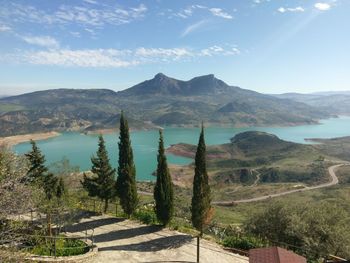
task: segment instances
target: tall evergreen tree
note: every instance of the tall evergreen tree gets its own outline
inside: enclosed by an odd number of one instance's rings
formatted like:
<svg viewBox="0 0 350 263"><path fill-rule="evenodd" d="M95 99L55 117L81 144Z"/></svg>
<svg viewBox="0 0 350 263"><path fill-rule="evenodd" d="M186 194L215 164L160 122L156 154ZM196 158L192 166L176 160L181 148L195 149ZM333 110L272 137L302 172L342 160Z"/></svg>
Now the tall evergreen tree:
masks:
<svg viewBox="0 0 350 263"><path fill-rule="evenodd" d="M204 136L204 128L202 123L202 126L196 154L195 159L195 172L193 184L193 193L191 205L191 211L192 215L191 217L193 226L199 231L201 236L203 233L204 227L209 223L212 211L211 202L211 197L210 188L208 180L208 176L206 166L206 148Z"/></svg>
<svg viewBox="0 0 350 263"><path fill-rule="evenodd" d="M115 183L115 174L116 170L111 167L110 162L108 157L108 153L105 146L105 142L101 134L99 137L98 149L96 153L97 157L93 156L91 159L92 165L91 171L95 176L91 177L87 177L85 173L82 183L83 187L88 191L89 196L96 197L100 198L104 203L104 211L106 214L108 207L108 201L115 197L115 191L114 187Z"/></svg>
<svg viewBox="0 0 350 263"><path fill-rule="evenodd" d="M27 179L26 177L27 182L31 183L36 182L41 183L44 181L46 174L48 170L44 163L45 163L45 157L37 146L35 142L36 141L31 140L30 142L32 146L32 150L26 154L25 153L26 156L29 161L30 165L29 169L27 173Z"/></svg>
<svg viewBox="0 0 350 263"><path fill-rule="evenodd" d="M57 203L63 197L65 190L64 182L62 178L59 178L53 174L48 172L48 169L45 165L45 157L37 146L35 142L31 139L32 150L25 155L29 161L30 166L26 177L26 182L34 183L42 189L44 193L44 202L40 204L41 207L44 206L46 211L47 225L48 235L51 236L52 234L52 211L61 205Z"/></svg>
<svg viewBox="0 0 350 263"><path fill-rule="evenodd" d="M120 200L120 203L124 211L129 217L135 210L137 206L138 202L137 190L136 185L136 171L133 159L133 154L129 132L128 123L124 116L122 111L120 119L120 134L119 138L120 140L118 144L119 148L118 176L116 185L117 191L118 196Z"/></svg>
<svg viewBox="0 0 350 263"><path fill-rule="evenodd" d="M173 215L174 210L173 203L174 196L173 191L173 186L172 181L168 167L164 149L164 145L162 132L160 129L159 134L159 146L157 160L158 161L157 170L156 174L157 178L156 184L154 189L155 209L156 214L158 219L163 225L167 225L170 221Z"/></svg>

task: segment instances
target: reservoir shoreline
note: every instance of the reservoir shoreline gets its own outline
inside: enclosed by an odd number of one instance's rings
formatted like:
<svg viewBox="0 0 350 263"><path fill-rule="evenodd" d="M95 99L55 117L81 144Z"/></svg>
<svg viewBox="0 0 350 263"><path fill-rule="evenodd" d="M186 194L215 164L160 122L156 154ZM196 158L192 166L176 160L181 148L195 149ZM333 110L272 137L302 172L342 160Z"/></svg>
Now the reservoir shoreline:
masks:
<svg viewBox="0 0 350 263"><path fill-rule="evenodd" d="M60 133L52 131L53 132L37 133L31 134L19 135L4 137L0 137L0 145L4 145L12 147L13 146L15 146L21 143L29 142L31 140L37 141L50 139L51 138L57 137L61 135Z"/></svg>

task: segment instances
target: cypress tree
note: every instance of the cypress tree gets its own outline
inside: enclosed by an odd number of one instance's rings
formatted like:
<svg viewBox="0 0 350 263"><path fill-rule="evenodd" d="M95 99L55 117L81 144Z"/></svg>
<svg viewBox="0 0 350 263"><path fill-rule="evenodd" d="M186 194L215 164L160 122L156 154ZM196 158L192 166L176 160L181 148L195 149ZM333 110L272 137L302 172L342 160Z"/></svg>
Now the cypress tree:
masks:
<svg viewBox="0 0 350 263"><path fill-rule="evenodd" d="M174 198L172 180L169 171L166 158L164 149L164 145L162 132L160 129L159 134L159 146L157 160L158 161L157 170L156 174L157 178L156 184L154 189L155 209L156 214L158 219L163 225L167 225L170 221L173 215L174 210L173 205L173 200Z"/></svg>
<svg viewBox="0 0 350 263"><path fill-rule="evenodd" d="M45 157L37 146L35 142L36 141L31 140L30 142L32 146L32 150L26 154L25 155L29 161L30 165L30 167L27 173L27 182L31 183L38 182L36 183L41 183L44 181L46 174L48 171L47 167L44 165L45 161Z"/></svg>
<svg viewBox="0 0 350 263"><path fill-rule="evenodd" d="M136 185L136 171L133 159L133 154L129 132L128 123L124 116L122 111L120 118L120 134L119 138L120 140L118 145L119 147L119 154L118 171L117 184L116 182L117 193L120 200L120 203L124 211L129 217L135 210L137 206L138 202L137 190Z"/></svg>
<svg viewBox="0 0 350 263"><path fill-rule="evenodd" d="M208 224L211 218L212 214L211 199L210 188L208 180L208 176L206 166L206 148L204 136L204 128L202 123L202 126L198 144L195 159L195 172L193 184L193 193L191 205L191 215L192 225L199 231L201 236L203 234L204 226Z"/></svg>
<svg viewBox="0 0 350 263"><path fill-rule="evenodd" d="M96 153L96 158L94 155L91 159L92 165L91 171L95 176L91 177L87 177L84 173L84 178L81 183L88 192L89 196L97 197L104 201L104 213L106 213L108 208L108 201L115 197L115 191L114 187L115 183L115 172L116 170L111 167L108 156L108 153L105 146L105 142L101 134L99 137L98 149Z"/></svg>

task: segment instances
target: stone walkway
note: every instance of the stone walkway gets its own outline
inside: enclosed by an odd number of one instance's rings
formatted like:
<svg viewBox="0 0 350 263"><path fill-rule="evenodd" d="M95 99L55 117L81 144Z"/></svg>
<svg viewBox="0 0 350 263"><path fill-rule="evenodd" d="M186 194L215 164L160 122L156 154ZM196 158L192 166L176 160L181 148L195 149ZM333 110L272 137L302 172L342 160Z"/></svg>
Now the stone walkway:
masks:
<svg viewBox="0 0 350 263"><path fill-rule="evenodd" d="M115 262L196 262L196 240L190 236L182 233L161 228L157 226L150 226L139 224L133 221L105 216L92 216L87 218L83 218L79 223L74 225L68 229L69 233L79 235L85 234L85 230L88 229L88 234L92 233L92 229L94 229L94 241L98 248L99 252L92 262L108 263ZM213 263L217 262L222 263L249 263L247 258L226 251L216 244L205 240L201 240L200 262L204 262Z"/></svg>

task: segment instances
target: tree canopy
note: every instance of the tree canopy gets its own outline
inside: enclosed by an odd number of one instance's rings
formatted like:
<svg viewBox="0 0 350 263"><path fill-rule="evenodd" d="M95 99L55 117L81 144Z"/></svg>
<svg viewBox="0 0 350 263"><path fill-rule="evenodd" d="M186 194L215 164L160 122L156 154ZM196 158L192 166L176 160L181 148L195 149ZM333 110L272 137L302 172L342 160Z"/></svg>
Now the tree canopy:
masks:
<svg viewBox="0 0 350 263"><path fill-rule="evenodd" d="M347 258L350 257L350 243L349 218L347 213L340 207L335 204L331 204L327 202L322 202L318 204L303 204L275 202L261 211L252 214L245 223L246 230L250 233L266 239L277 244L282 244L295 251L306 256L310 259L316 260L327 255L332 254Z"/></svg>
<svg viewBox="0 0 350 263"><path fill-rule="evenodd" d="M202 236L205 225L207 225L211 219L213 209L211 206L211 195L206 165L206 148L204 136L204 129L203 124L201 130L195 158L195 172L193 184L193 193L191 205L191 217L193 226L199 231Z"/></svg>
<svg viewBox="0 0 350 263"><path fill-rule="evenodd" d="M156 214L158 219L163 225L167 225L170 221L173 215L174 211L174 199L173 186L171 176L168 168L167 161L165 154L163 138L162 132L160 129L159 134L159 144L157 160L158 163L157 167L156 176L157 177L156 184L154 189L155 209Z"/></svg>
<svg viewBox="0 0 350 263"><path fill-rule="evenodd" d="M85 173L82 183L83 187L88 191L89 196L95 197L99 198L105 202L104 209L105 214L108 208L108 201L114 198L116 194L115 189L115 174L116 170L111 167L107 151L105 146L105 142L102 135L99 136L98 149L96 155L91 158L92 166L91 171L93 174L93 176L87 176Z"/></svg>
<svg viewBox="0 0 350 263"><path fill-rule="evenodd" d="M136 184L136 171L134 162L133 158L133 154L129 132L128 123L122 111L120 118L120 122L119 149L118 171L117 184L116 182L117 193L122 207L124 211L129 217L133 214L136 209L138 202L138 198Z"/></svg>

